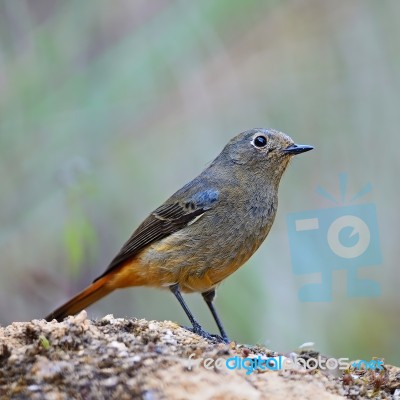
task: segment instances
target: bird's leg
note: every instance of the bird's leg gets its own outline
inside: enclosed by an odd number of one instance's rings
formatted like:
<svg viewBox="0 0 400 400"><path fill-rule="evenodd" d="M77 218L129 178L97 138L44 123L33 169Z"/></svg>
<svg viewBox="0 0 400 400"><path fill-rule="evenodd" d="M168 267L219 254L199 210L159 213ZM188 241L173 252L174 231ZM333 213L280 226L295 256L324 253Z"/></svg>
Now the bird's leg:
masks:
<svg viewBox="0 0 400 400"><path fill-rule="evenodd" d="M224 342L229 343L230 342L221 321L213 304L213 301L215 297L215 289L211 289L211 290L202 293L202 295L210 310L217 325L220 332L222 338Z"/></svg>
<svg viewBox="0 0 400 400"><path fill-rule="evenodd" d="M185 328L187 329L198 335L210 340L215 341L216 339L220 341L219 337L215 337L215 336L210 334L203 330L199 323L196 321L184 300L180 292L178 283L170 286L169 287L171 291L175 296L179 302L181 306L185 312L191 323L193 327L194 328Z"/></svg>

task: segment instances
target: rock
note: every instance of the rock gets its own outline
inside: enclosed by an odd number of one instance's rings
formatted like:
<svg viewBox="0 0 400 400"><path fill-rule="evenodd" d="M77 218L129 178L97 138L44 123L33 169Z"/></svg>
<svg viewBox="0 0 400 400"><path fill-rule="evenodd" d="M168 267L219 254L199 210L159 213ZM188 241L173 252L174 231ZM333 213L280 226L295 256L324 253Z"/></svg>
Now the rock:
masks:
<svg viewBox="0 0 400 400"><path fill-rule="evenodd" d="M149 400L158 399L238 399L298 400L305 399L328 400L350 398L362 399L372 395L377 399L398 398L400 369L386 364L384 372L370 371L347 371L343 380L318 369L311 371L305 369L286 371L230 369L225 365L228 358L241 357L253 360L257 358L278 357L278 354L259 346L247 346L234 343L226 344L210 342L168 321L127 320L109 315L97 321L88 320L85 311L76 316L68 318L62 322L38 320L14 323L0 329L0 399L66 399L81 398L86 400L95 399L125 399L140 398Z"/></svg>

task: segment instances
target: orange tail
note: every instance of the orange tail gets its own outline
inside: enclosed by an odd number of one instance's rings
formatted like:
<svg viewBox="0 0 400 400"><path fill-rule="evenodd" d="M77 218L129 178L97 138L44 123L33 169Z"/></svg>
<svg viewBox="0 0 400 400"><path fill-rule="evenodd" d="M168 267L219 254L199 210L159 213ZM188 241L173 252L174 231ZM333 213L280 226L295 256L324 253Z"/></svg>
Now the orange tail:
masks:
<svg viewBox="0 0 400 400"><path fill-rule="evenodd" d="M110 278L109 276L104 276L104 277L96 281L89 286L66 303L58 308L48 315L45 319L48 321L55 319L58 321L62 321L66 317L70 315L74 315L93 303L105 296L114 290L114 287L108 285Z"/></svg>

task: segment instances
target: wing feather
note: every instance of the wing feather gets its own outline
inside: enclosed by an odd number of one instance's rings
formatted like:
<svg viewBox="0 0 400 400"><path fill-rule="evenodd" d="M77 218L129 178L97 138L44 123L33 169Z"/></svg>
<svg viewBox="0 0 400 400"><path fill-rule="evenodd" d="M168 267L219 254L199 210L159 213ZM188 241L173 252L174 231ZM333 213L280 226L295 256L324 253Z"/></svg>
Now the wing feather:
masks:
<svg viewBox="0 0 400 400"><path fill-rule="evenodd" d="M186 201L182 202L166 203L161 206L148 216L139 227L135 230L130 238L123 246L119 252L111 262L105 272L97 278L94 282L96 281L134 256L141 250L155 241L160 240L185 227L192 223L208 210L212 208L212 204L218 199L218 192L209 189L204 192L197 193Z"/></svg>

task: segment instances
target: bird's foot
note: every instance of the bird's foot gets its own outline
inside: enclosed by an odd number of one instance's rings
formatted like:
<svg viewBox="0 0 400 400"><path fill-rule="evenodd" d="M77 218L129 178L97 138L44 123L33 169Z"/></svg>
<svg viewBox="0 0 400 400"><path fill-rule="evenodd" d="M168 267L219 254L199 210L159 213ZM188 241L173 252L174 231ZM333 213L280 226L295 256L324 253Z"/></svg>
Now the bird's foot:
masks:
<svg viewBox="0 0 400 400"><path fill-rule="evenodd" d="M211 334L203 330L201 326L198 324L193 324L193 327L189 327L183 326L183 328L200 336L213 342L222 343L230 343L230 341L227 337L223 337L219 335L215 334Z"/></svg>
<svg viewBox="0 0 400 400"><path fill-rule="evenodd" d="M228 337L221 336L216 334L210 334L210 336L212 336L218 343L222 343L229 344L231 342Z"/></svg>

